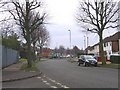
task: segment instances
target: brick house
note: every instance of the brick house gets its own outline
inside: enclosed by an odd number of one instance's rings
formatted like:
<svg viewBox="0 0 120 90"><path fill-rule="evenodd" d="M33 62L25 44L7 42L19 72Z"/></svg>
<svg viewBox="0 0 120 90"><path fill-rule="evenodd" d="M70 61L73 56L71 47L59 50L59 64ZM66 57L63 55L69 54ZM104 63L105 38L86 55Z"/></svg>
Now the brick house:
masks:
<svg viewBox="0 0 120 90"><path fill-rule="evenodd" d="M42 57L48 58L52 50L49 48L43 48L42 51Z"/></svg>

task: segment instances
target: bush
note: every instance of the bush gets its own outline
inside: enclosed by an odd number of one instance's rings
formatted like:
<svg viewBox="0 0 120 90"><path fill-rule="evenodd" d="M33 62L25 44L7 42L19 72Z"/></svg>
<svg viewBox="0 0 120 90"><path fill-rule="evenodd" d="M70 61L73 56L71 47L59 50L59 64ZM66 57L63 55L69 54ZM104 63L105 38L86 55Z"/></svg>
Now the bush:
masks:
<svg viewBox="0 0 120 90"><path fill-rule="evenodd" d="M20 50L20 57L23 58L27 59L27 51L25 49L21 49L23 50Z"/></svg>
<svg viewBox="0 0 120 90"><path fill-rule="evenodd" d="M120 56L117 56L114 55L110 56L110 60L112 64L113 63L120 64Z"/></svg>

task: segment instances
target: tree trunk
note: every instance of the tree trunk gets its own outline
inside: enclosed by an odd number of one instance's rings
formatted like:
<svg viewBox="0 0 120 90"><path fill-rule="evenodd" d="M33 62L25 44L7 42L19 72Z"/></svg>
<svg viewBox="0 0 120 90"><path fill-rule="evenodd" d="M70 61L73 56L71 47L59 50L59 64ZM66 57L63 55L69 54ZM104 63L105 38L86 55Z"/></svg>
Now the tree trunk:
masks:
<svg viewBox="0 0 120 90"><path fill-rule="evenodd" d="M100 41L99 46L99 54L101 58L102 64L105 65L106 63L104 51L103 46L103 42L102 33L100 33L99 36Z"/></svg>
<svg viewBox="0 0 120 90"><path fill-rule="evenodd" d="M41 59L42 55L42 47L40 47L40 52L39 61Z"/></svg>
<svg viewBox="0 0 120 90"><path fill-rule="evenodd" d="M31 45L30 40L30 36L29 34L27 40L28 38L27 42L28 40L27 45L27 52L28 50L27 55L27 60L29 69L31 66L32 68L32 66L31 53Z"/></svg>
<svg viewBox="0 0 120 90"><path fill-rule="evenodd" d="M36 49L35 44L33 41L33 45L34 57L34 62L36 59L36 51L35 53Z"/></svg>
<svg viewBox="0 0 120 90"><path fill-rule="evenodd" d="M27 52L28 50L27 55L28 66L29 68L32 67L32 63L31 54L31 38L29 26L29 16L30 12L29 5L29 0L27 0L26 3L26 11L25 24L26 33L27 35L26 34L27 40L26 39L27 43Z"/></svg>

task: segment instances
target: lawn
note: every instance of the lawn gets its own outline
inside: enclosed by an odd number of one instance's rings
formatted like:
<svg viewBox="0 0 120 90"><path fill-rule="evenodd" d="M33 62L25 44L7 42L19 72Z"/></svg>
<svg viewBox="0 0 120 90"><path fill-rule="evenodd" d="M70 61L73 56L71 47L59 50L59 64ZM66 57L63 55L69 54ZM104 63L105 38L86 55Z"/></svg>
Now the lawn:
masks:
<svg viewBox="0 0 120 90"><path fill-rule="evenodd" d="M35 71L33 72L38 71L39 71L37 67L36 68L36 63L34 62L33 61L32 66L31 68L28 68L27 63L26 63L22 65L20 70L27 71Z"/></svg>
<svg viewBox="0 0 120 90"><path fill-rule="evenodd" d="M120 69L120 64L115 64L110 62L106 62L106 65L102 65L102 62L98 62L98 66L100 67L111 68L116 69Z"/></svg>
<svg viewBox="0 0 120 90"><path fill-rule="evenodd" d="M27 67L27 63L25 63L21 66L20 70L27 71L35 71L33 72L38 71L39 71L36 65L36 63L46 61L48 60L36 60L32 62L32 67L30 68ZM27 59L23 59L23 58L19 60L20 63L27 62Z"/></svg>
<svg viewBox="0 0 120 90"><path fill-rule="evenodd" d="M28 60L24 58L20 58L19 62L22 63L22 62L26 62Z"/></svg>

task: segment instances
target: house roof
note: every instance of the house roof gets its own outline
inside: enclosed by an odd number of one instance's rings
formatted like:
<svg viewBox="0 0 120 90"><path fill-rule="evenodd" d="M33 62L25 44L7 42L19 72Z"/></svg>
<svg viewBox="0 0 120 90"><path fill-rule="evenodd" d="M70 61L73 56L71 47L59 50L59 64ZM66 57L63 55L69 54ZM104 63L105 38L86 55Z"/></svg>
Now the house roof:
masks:
<svg viewBox="0 0 120 90"><path fill-rule="evenodd" d="M107 37L103 40L105 44L105 42L115 41L119 39L120 39L120 32L115 33L114 35Z"/></svg>
<svg viewBox="0 0 120 90"><path fill-rule="evenodd" d="M116 32L116 33L108 37L104 38L103 42L105 43L106 42L115 41L119 39L120 39L120 32ZM93 50L95 46L99 45L99 43L96 44L92 46L89 46L89 47L85 49L89 50Z"/></svg>
<svg viewBox="0 0 120 90"><path fill-rule="evenodd" d="M95 48L93 46L89 46L84 50L93 50Z"/></svg>

